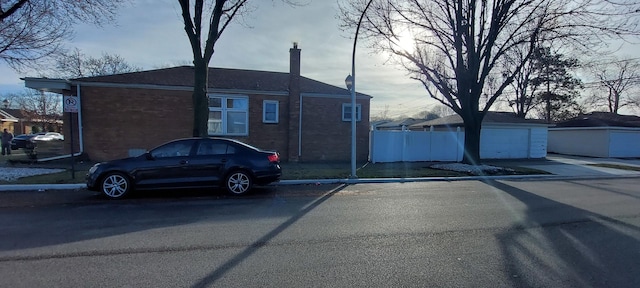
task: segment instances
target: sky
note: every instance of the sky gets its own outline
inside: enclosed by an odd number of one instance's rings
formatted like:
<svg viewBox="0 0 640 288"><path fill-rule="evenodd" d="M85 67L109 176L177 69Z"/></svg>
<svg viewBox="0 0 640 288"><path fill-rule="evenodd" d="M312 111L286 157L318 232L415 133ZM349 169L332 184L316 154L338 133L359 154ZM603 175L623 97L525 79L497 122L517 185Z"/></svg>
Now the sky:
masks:
<svg viewBox="0 0 640 288"><path fill-rule="evenodd" d="M236 19L225 31L216 45L210 67L215 67L284 72L289 72L289 50L296 41L301 51L301 72L302 76L340 87L344 87L344 80L351 71L351 59L355 29L343 32L339 27L337 0L297 0L305 5L292 7L279 0L253 0L249 3L255 9L245 17ZM190 64L193 58L188 39L185 33L178 2L174 0L132 0L131 4L121 7L115 23L101 27L87 24L76 25L74 39L65 45L70 49L78 48L85 54L99 58L103 53L116 54L124 58L128 63L146 70ZM405 70L391 63L387 55L374 53L361 38L356 49L356 91L372 96L370 116L375 117L384 113L391 118L410 117L422 111L427 111L440 104L428 96L421 83L410 78ZM17 73L0 61L0 95L25 89L20 77L37 77L37 73L31 72Z"/></svg>
<svg viewBox="0 0 640 288"><path fill-rule="evenodd" d="M345 87L344 80L351 71L351 60L354 31L341 31L337 17L338 7L335 0L301 0L306 5L293 7L278 0L255 0L250 2L254 9L245 17L234 22L222 35L215 47L215 51L209 66L215 67L284 72L289 72L289 50L296 41L301 51L301 72L302 76L340 87ZM115 23L101 27L90 25L76 25L74 39L67 44L68 49L78 48L85 54L98 57L105 53L121 55L128 63L146 70L172 66L191 65L193 56L183 25L178 2L174 0L136 0L121 8ZM356 91L373 96L371 107L371 116L375 116L387 110L390 117L411 116L422 110L430 110L437 102L429 98L418 81L410 79L404 70L388 63L388 56L376 54L360 39L356 52ZM36 73L25 72L17 73L9 68L5 63L0 63L0 95L25 89L20 77L36 77Z"/></svg>

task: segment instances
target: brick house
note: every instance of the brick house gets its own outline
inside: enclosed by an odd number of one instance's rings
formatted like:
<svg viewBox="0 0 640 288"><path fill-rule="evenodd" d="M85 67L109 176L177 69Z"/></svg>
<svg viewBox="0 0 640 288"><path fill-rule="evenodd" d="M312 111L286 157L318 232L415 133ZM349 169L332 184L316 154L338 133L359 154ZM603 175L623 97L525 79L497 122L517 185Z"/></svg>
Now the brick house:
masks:
<svg viewBox="0 0 640 288"><path fill-rule="evenodd" d="M278 151L284 161L348 161L351 156L351 98L348 90L300 76L300 50L295 43L290 50L290 73L233 69L209 68L209 135L236 139L261 148ZM194 78L193 66L180 66L170 68L104 76L90 77L69 80L59 79L24 78L27 87L60 93L66 96L76 96L79 101L78 113L65 113L65 139L71 139L68 130L77 140L75 151L81 150L90 160L101 161L135 155L169 140L191 136L193 117L192 95ZM357 160L367 161L369 144L369 124L370 96L357 92ZM73 131L67 128L73 122Z"/></svg>
<svg viewBox="0 0 640 288"><path fill-rule="evenodd" d="M0 131L6 129L15 135L39 132L47 132L52 131L57 132L61 131L63 123L59 115L51 115L35 117L33 113L29 113L21 109L3 108L0 111Z"/></svg>

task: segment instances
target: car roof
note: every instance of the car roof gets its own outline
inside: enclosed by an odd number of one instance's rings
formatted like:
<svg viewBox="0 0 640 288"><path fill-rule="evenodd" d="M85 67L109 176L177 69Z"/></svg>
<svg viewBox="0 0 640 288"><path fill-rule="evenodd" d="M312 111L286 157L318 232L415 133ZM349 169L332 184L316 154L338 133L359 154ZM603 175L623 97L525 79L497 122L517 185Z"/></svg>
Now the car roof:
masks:
<svg viewBox="0 0 640 288"><path fill-rule="evenodd" d="M179 141L194 140L220 140L229 142L237 144L251 149L260 151L261 149L258 148L240 141L234 139L219 137L190 137L186 138L182 138L176 139L166 142L160 145L163 145L167 143Z"/></svg>

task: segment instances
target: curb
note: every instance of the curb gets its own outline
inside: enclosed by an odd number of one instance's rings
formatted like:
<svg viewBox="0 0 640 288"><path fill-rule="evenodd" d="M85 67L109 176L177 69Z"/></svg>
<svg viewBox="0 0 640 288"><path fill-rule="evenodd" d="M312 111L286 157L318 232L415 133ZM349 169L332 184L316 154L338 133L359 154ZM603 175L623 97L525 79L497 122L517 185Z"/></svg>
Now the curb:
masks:
<svg viewBox="0 0 640 288"><path fill-rule="evenodd" d="M271 186L287 185L330 184L364 184L387 183L435 182L471 181L474 180L567 180L582 180L603 179L640 178L640 174L622 175L587 175L577 176L555 175L542 174L540 175L513 175L491 176L472 176L450 177L432 177L410 178L357 178L353 179L349 178L341 179L317 179L295 180L283 180L268 185ZM14 184L0 185L0 191L34 191L57 190L63 190L86 189L86 184L81 183L75 184Z"/></svg>

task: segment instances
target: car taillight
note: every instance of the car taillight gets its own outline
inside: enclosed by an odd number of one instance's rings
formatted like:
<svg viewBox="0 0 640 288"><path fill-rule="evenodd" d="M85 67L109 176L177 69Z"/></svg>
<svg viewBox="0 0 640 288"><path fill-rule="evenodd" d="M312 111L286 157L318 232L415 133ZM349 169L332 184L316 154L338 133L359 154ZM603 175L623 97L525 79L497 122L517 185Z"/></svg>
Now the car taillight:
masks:
<svg viewBox="0 0 640 288"><path fill-rule="evenodd" d="M277 153L273 153L275 154L272 154L268 156L268 160L271 162L279 162L279 155Z"/></svg>

